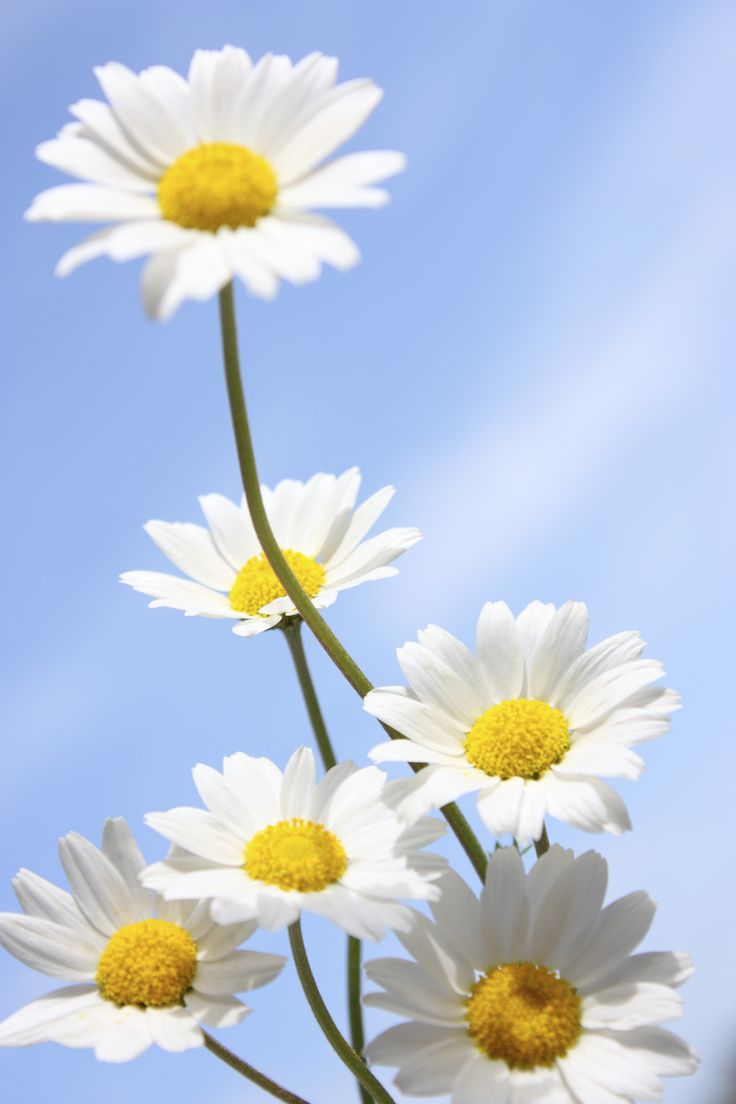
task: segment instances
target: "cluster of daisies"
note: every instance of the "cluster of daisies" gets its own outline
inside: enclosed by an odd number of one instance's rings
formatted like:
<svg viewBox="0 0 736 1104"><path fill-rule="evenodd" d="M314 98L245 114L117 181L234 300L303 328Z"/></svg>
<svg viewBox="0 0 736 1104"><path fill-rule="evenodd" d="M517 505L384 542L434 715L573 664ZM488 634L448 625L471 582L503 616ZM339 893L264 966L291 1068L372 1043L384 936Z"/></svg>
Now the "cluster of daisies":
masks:
<svg viewBox="0 0 736 1104"><path fill-rule="evenodd" d="M126 1062L154 1044L172 1053L204 1045L202 1026L235 1027L250 1010L238 996L276 979L286 959L241 946L261 928L281 931L308 910L358 939L376 941L393 931L410 957L374 959L365 970L377 987L364 1001L402 1017L367 1046L368 1063L395 1067L398 1089L417 1096L450 1095L454 1104L612 1104L660 1100L663 1077L692 1073L698 1061L686 1043L661 1026L682 1012L677 988L693 970L685 953L635 952L651 925L656 906L642 891L605 905L608 866L599 855L544 847L548 817L585 831L621 833L630 827L626 806L605 778L637 778L644 764L633 747L666 732L678 695L659 685L663 672L636 632L623 632L589 648L587 609L573 600L560 607L535 601L515 617L504 602L488 602L479 613L475 650L434 624L397 651L406 685L372 689L364 708L398 735L368 752L372 762L413 764L417 773L392 780L378 766L341 762L319 778L313 753L302 746L284 766L240 751L224 759L221 771L200 763L192 773L202 805L149 813L145 821L171 845L162 859L148 864L124 820L107 820L100 847L72 832L59 842L71 894L25 869L13 881L22 912L0 914L0 944L30 967L66 983L0 1022L0 1046L23 1046L45 1041L92 1049L101 1061ZM71 107L76 120L38 150L40 159L83 180L42 192L29 211L30 219L112 221L61 258L60 273L102 254L120 260L147 254L142 296L151 314L167 318L185 298L206 299L238 277L256 295L271 296L282 278L297 283L315 278L325 262L345 269L358 253L345 233L311 208L381 205L388 197L376 184L400 170L404 160L394 152L355 153L324 163L363 123L382 95L368 79L336 84L336 61L315 53L297 63L269 54L254 65L242 49L196 52L187 79L162 66L136 74L114 63L96 71L107 101L83 100ZM199 500L206 525L151 520L145 530L178 572L126 571L122 582L185 615L227 619L240 637L298 626L300 616L263 553L245 503L210 493ZM414 527L369 534L394 494L388 486L358 504L360 474L352 470L261 488L268 520L290 569L316 608L327 608L343 590L396 574L395 560L421 538ZM479 896L431 848L445 826L432 812L474 791L490 857ZM526 866L522 855L536 841L542 856Z"/></svg>

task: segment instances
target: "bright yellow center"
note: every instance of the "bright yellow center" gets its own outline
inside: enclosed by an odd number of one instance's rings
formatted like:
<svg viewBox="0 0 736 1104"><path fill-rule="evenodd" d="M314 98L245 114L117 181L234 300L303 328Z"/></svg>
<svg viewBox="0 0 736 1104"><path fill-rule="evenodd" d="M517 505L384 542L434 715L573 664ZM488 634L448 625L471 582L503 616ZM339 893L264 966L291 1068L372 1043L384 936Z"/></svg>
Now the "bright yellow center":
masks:
<svg viewBox="0 0 736 1104"><path fill-rule="evenodd" d="M215 142L194 147L182 155L165 171L158 184L158 200L163 217L184 227L205 231L216 231L221 227L251 227L273 209L277 194L277 181L274 171L267 160L245 147L233 143Z"/></svg>
<svg viewBox="0 0 736 1104"><path fill-rule="evenodd" d="M251 878L275 885L284 890L297 890L303 892L318 892L335 882L343 875L347 867L347 857L340 840L321 824L299 818L293 818L269 826L255 834L246 847L244 868Z"/></svg>
<svg viewBox="0 0 736 1104"><path fill-rule="evenodd" d="M132 1005L162 1007L179 1004L192 983L197 967L197 947L189 932L172 922L156 919L148 919L121 927L110 939L99 960L96 978L102 996L118 1005Z"/></svg>
<svg viewBox="0 0 736 1104"><path fill-rule="evenodd" d="M230 603L233 610L255 616L266 605L278 598L285 596L285 591L264 555L260 554L249 559L241 569L229 593ZM309 597L313 598L321 590L325 577L325 568L314 559L297 551L287 549L282 551L287 562L302 587Z"/></svg>
<svg viewBox="0 0 736 1104"><path fill-rule="evenodd" d="M569 983L544 967L528 962L499 965L476 982L467 1004L466 1018L470 1035L482 1051L491 1059L505 1061L511 1069L531 1070L539 1066L552 1066L557 1058L563 1057L581 1034L581 998Z"/></svg>
<svg viewBox="0 0 736 1104"><path fill-rule="evenodd" d="M464 746L466 757L474 766L491 776L506 779L513 777L538 780L552 765L560 762L570 747L569 728L563 712L545 702L527 699L515 699L504 701L488 709L474 724L467 735Z"/></svg>

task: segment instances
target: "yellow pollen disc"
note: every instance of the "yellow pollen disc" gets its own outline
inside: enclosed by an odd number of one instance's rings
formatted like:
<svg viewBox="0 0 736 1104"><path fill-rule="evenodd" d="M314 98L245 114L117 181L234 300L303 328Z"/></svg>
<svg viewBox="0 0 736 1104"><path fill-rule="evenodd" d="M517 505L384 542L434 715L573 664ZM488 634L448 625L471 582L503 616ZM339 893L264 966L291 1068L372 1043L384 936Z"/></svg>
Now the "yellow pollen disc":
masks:
<svg viewBox="0 0 736 1104"><path fill-rule="evenodd" d="M467 735L464 746L466 756L472 765L491 776L506 779L513 777L538 780L551 766L560 762L570 747L569 728L564 714L558 709L538 700L515 699L504 701L488 709L474 724Z"/></svg>
<svg viewBox="0 0 736 1104"><path fill-rule="evenodd" d="M215 142L194 147L182 155L165 171L158 184L158 200L163 217L184 227L205 231L216 231L221 227L251 227L273 209L277 194L277 181L274 171L266 159L243 146L222 142Z"/></svg>
<svg viewBox="0 0 736 1104"><path fill-rule="evenodd" d="M230 603L233 610L255 616L266 605L278 598L285 596L286 593L263 553L249 559L241 569L229 593ZM300 584L310 598L315 597L322 587L325 576L325 568L314 559L297 551L287 549L281 551Z"/></svg>
<svg viewBox="0 0 736 1104"><path fill-rule="evenodd" d="M148 919L121 927L111 938L99 959L96 980L103 997L119 1005L132 1005L162 1007L179 1004L192 983L197 967L197 947L189 932L172 922L156 919Z"/></svg>
<svg viewBox="0 0 736 1104"><path fill-rule="evenodd" d="M581 998L569 983L544 967L527 961L497 966L477 982L468 1001L466 1015L468 1032L482 1051L491 1059L505 1061L511 1069L531 1070L539 1066L550 1066L566 1053L579 1037L581 1029Z"/></svg>
<svg viewBox="0 0 736 1104"><path fill-rule="evenodd" d="M293 818L269 826L255 834L246 847L244 869L251 878L275 885L284 890L297 890L303 892L319 892L339 879L347 868L347 857L340 840L321 824L299 818Z"/></svg>

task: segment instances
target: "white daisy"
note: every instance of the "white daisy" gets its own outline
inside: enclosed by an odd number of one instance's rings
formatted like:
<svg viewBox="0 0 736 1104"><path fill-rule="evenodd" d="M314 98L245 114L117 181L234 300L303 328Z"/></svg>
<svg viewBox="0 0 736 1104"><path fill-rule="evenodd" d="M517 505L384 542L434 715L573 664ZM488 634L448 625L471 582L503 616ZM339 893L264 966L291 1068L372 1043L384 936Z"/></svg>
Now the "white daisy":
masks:
<svg viewBox="0 0 736 1104"><path fill-rule="evenodd" d="M350 761L335 766L316 784L314 755L307 747L294 752L283 774L270 760L240 753L224 758L223 773L200 764L193 771L195 784L207 809L180 808L164 813L150 813L145 819L150 826L191 854L171 857L146 869L142 882L169 898L210 898L213 918L223 924L250 919L273 931L293 923L303 909L324 916L357 938L379 939L387 928L407 928L412 910L398 902L401 898L431 900L440 894L433 883L445 867L444 860L419 850L445 832L441 821L427 817L413 823L400 819L395 810L406 783L386 783L386 774L374 767L358 768Z"/></svg>
<svg viewBox="0 0 736 1104"><path fill-rule="evenodd" d="M600 777L638 778L644 764L631 746L667 732L669 715L680 703L674 691L650 686L664 674L660 663L640 657L644 644L637 632L623 632L585 650L589 616L585 604L571 601L559 608L534 601L515 619L503 601L484 605L477 626L477 658L453 635L434 625L419 633L419 643L408 643L396 653L410 687L377 688L365 697L366 710L408 737L375 747L369 756L375 760L432 764L416 776L412 801L421 810L443 805L470 791L478 791L479 815L493 834L511 833L522 844L541 837L546 813L583 830L619 833L631 827L625 803Z"/></svg>
<svg viewBox="0 0 736 1104"><path fill-rule="evenodd" d="M223 927L211 921L208 906L194 902L163 902L140 884L138 876L146 864L125 821L113 818L105 822L101 851L83 837L71 832L59 842L60 856L74 896L29 871L21 869L13 885L25 914L0 913L0 944L31 968L74 984L55 990L0 1022L0 1046L24 1046L51 1040L66 1046L94 1048L97 1059L114 1062L132 1060L153 1044L173 1053L204 1044L199 1022L221 1028L238 1024L250 1010L232 994L263 986L279 973L285 961L281 956L235 949L256 929L252 922Z"/></svg>
<svg viewBox="0 0 736 1104"><path fill-rule="evenodd" d="M682 1040L657 1025L681 1015L681 1000L673 989L693 972L689 956L681 953L631 953L648 932L656 904L643 892L633 893L603 908L608 864L593 851L578 858L555 845L525 876L522 860L513 848L500 849L492 856L480 901L455 873L442 878L443 896L432 908L436 924L416 913L412 932L399 937L416 962L383 958L366 964L367 975L386 991L368 995L364 1002L412 1019L379 1035L366 1049L370 1062L400 1068L395 1083L405 1093L422 1096L451 1094L452 1104L621 1104L635 1100L656 1101L661 1097L660 1077L692 1074L698 1058Z"/></svg>
<svg viewBox="0 0 736 1104"><path fill-rule="evenodd" d="M103 254L121 262L150 253L141 284L146 311L160 318L168 318L186 298L206 300L237 276L257 297L272 298L282 278L298 285L318 278L324 262L344 271L360 259L355 243L336 224L307 210L315 208L376 207L388 202L388 193L374 185L404 169L404 155L387 151L356 152L326 164L324 160L359 129L382 98L382 91L366 78L336 84L337 60L314 52L294 65L288 57L267 54L254 64L244 50L229 46L220 51L199 50L194 53L187 80L166 66L154 66L138 74L115 62L94 69L108 103L86 98L70 106L76 121L64 126L56 139L42 143L36 151L40 160L82 181L42 191L26 214L30 220L114 223L65 253L56 269L62 275Z"/></svg>
<svg viewBox="0 0 736 1104"><path fill-rule="evenodd" d="M199 499L209 529L195 524L149 521L144 528L164 554L191 579L151 571L129 571L120 580L155 599L150 605L181 609L185 614L237 620L233 632L248 637L269 629L297 612L261 551L244 498L240 506L220 494L209 494ZM384 487L355 508L361 477L356 467L338 476L318 473L305 483L286 479L272 489L261 487L268 519L290 567L317 608L331 606L339 592L368 581L390 577L399 573L390 563L422 538L416 528L394 528L362 540L394 496L394 487Z"/></svg>

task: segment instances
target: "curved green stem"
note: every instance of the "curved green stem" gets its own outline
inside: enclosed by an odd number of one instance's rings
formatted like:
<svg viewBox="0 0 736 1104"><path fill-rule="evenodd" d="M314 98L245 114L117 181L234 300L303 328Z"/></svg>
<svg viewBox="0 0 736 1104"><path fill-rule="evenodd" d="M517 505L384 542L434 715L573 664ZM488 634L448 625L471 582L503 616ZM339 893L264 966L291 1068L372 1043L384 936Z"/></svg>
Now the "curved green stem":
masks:
<svg viewBox="0 0 736 1104"><path fill-rule="evenodd" d="M264 506L247 413L240 369L232 282L221 290L219 296L221 330L226 383L242 481L248 508L258 540L269 563L299 613L345 678L362 698L374 688L314 606L290 568L274 535ZM483 879L487 861L485 852L465 819L454 804L443 808L443 812L479 876ZM388 726L382 725L392 739L401 738L401 734ZM447 816L447 809L454 810L454 814Z"/></svg>
<svg viewBox="0 0 736 1104"><path fill-rule="evenodd" d="M268 1093L287 1104L309 1104L305 1099L286 1089L257 1070L252 1066L220 1043L205 1031L202 1031L207 1049L225 1063Z"/></svg>
<svg viewBox="0 0 736 1104"><path fill-rule="evenodd" d="M308 665L301 632L301 618L291 618L282 623L284 635L288 644L315 738L325 770L332 768L337 762ZM347 973L348 1007L351 1041L356 1052L361 1056L364 1048L363 1016L361 998L361 942L353 936L347 936ZM371 1099L362 1085L357 1083L362 1104L370 1104Z"/></svg>
<svg viewBox="0 0 736 1104"><path fill-rule="evenodd" d="M338 1056L366 1090L369 1098L377 1104L395 1104L392 1097L370 1071L361 1057L351 1046L340 1032L325 1004L318 987L308 959L303 939L300 920L296 920L288 929L292 953L298 974L307 1000L314 1015L326 1038Z"/></svg>

